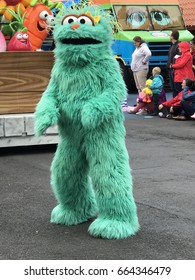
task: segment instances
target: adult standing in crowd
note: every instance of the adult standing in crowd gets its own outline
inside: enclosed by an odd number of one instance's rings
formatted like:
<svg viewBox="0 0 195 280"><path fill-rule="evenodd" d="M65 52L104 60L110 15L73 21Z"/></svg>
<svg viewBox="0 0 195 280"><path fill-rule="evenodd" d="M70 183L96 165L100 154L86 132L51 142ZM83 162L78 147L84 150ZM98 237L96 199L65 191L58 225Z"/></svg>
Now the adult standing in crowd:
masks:
<svg viewBox="0 0 195 280"><path fill-rule="evenodd" d="M195 75L195 36L190 42L190 49L193 61L193 65L192 68L193 66L193 71Z"/></svg>
<svg viewBox="0 0 195 280"><path fill-rule="evenodd" d="M171 46L170 46L168 54L168 58L167 65L169 80L170 86L173 93L173 97L175 97L178 93L176 89L175 90L174 77L174 71L172 67L171 69L171 65L174 63L175 57L176 56L180 54L179 51L178 45L179 41L179 32L177 30L173 30L170 35Z"/></svg>
<svg viewBox="0 0 195 280"><path fill-rule="evenodd" d="M175 59L175 63L169 66L173 69L174 69L174 83L177 95L182 89L182 83L185 78L188 78L194 80L194 73L192 69L193 62L192 61L192 56L190 50L190 45L189 43L184 41L185 42L180 42L178 45L179 50L181 54L178 58Z"/></svg>
<svg viewBox="0 0 195 280"><path fill-rule="evenodd" d="M151 56L152 55L150 50L145 42L141 37L137 36L136 35L133 39L135 47L135 49L132 55L131 69L133 73L133 75L138 93L140 93L145 87L145 85L149 68L149 60Z"/></svg>

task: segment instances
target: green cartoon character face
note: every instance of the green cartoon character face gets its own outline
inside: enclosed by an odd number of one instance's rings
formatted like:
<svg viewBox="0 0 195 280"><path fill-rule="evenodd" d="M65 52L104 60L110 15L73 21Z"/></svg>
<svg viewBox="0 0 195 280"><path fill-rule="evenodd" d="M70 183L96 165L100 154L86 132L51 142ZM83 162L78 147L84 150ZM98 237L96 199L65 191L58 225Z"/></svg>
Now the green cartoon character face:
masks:
<svg viewBox="0 0 195 280"><path fill-rule="evenodd" d="M96 6L85 6L80 9L76 8L70 9L65 9L57 18L57 23L54 30L54 38L56 43L56 47L55 52L57 58L63 59L64 63L68 63L77 64L82 61L82 62L86 62L101 56L101 53L105 53L105 51L110 50L112 39L112 29L111 25L109 21L110 17L107 13Z"/></svg>

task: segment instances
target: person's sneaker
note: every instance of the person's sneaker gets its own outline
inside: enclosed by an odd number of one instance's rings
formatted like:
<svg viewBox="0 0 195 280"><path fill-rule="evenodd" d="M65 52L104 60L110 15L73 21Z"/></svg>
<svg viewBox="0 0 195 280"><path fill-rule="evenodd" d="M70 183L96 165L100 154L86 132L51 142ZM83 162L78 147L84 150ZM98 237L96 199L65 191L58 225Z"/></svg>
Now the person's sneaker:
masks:
<svg viewBox="0 0 195 280"><path fill-rule="evenodd" d="M159 112L158 115L160 118L165 118L165 115L161 112Z"/></svg>
<svg viewBox="0 0 195 280"><path fill-rule="evenodd" d="M173 118L172 114L168 114L167 113L166 118L170 120L171 119Z"/></svg>
<svg viewBox="0 0 195 280"><path fill-rule="evenodd" d="M140 111L135 114L137 115L147 115L147 111L144 110L140 110Z"/></svg>
<svg viewBox="0 0 195 280"><path fill-rule="evenodd" d="M191 114L191 118L195 119L195 112L192 116Z"/></svg>
<svg viewBox="0 0 195 280"><path fill-rule="evenodd" d="M122 107L127 107L128 106L127 99L128 98L125 98L122 103Z"/></svg>
<svg viewBox="0 0 195 280"><path fill-rule="evenodd" d="M136 114L136 111L130 110L127 112L130 114Z"/></svg>

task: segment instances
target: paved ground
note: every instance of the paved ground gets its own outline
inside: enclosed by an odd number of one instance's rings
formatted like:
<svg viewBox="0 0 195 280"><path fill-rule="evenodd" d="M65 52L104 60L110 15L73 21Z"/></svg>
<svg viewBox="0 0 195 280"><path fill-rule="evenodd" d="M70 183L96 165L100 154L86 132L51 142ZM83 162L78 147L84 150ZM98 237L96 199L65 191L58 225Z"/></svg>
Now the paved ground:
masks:
<svg viewBox="0 0 195 280"><path fill-rule="evenodd" d="M143 117L127 115L125 124L127 131L126 143L130 156L131 167L134 180L134 194L137 205L141 229L135 237L124 240L106 240L93 238L86 232L91 221L77 226L66 226L50 224L50 212L56 204L53 194L50 188L50 166L56 146L13 149L6 149L0 150L0 245L0 259L27 259L33 259L82 260L119 259L123 260L168 259L195 259L195 168L195 121L178 121L161 119L157 117L149 119Z"/></svg>

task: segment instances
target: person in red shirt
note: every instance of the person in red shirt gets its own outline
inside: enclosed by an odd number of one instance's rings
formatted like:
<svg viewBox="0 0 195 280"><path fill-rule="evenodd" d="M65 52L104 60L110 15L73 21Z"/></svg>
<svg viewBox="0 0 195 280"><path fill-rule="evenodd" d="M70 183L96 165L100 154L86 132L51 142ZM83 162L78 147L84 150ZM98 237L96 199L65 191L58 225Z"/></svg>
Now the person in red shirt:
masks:
<svg viewBox="0 0 195 280"><path fill-rule="evenodd" d="M193 65L192 66L194 74L195 74L195 36L190 42L190 49L193 61Z"/></svg>
<svg viewBox="0 0 195 280"><path fill-rule="evenodd" d="M169 66L173 69L174 69L174 81L176 90L176 94L180 93L182 90L182 81L186 78L192 79L193 80L195 78L194 73L192 69L193 61L192 56L190 50L190 44L187 42L180 42L178 45L181 55L176 57L175 62L175 63Z"/></svg>

